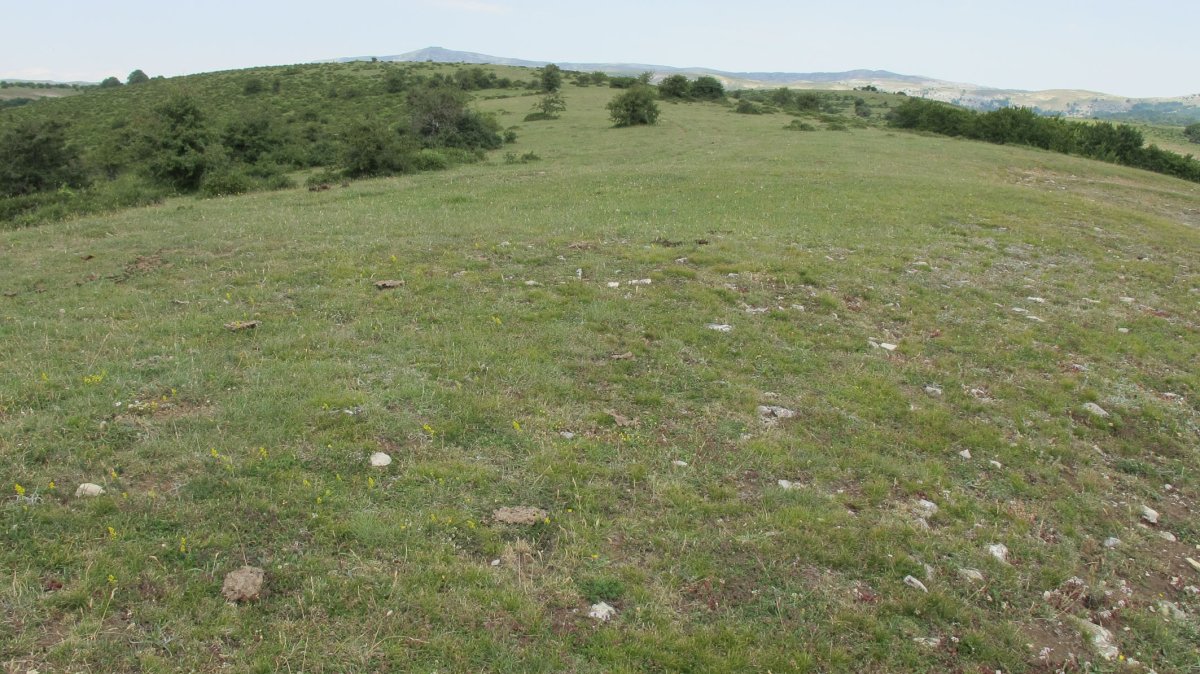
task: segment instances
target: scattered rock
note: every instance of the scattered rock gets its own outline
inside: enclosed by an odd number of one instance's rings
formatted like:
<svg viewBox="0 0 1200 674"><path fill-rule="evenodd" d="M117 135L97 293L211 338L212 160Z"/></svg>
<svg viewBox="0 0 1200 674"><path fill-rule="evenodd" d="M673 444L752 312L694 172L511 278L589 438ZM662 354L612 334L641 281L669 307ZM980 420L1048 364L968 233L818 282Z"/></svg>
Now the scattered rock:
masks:
<svg viewBox="0 0 1200 674"><path fill-rule="evenodd" d="M249 321L235 321L224 324L225 329L235 332L255 329L261 325L261 321L255 320Z"/></svg>
<svg viewBox="0 0 1200 674"><path fill-rule="evenodd" d="M1089 402L1082 405L1083 410L1095 416L1103 418L1110 416L1109 413L1097 404L1093 402Z"/></svg>
<svg viewBox="0 0 1200 674"><path fill-rule="evenodd" d="M939 507L934 503L925 499L917 500L913 510L922 518L927 518L935 516L939 511Z"/></svg>
<svg viewBox="0 0 1200 674"><path fill-rule="evenodd" d="M964 579L975 582L985 582L985 577L981 572L975 569L967 568L961 568L957 570L959 576Z"/></svg>
<svg viewBox="0 0 1200 674"><path fill-rule="evenodd" d="M629 427L637 425L637 421L624 416L611 409L605 409L604 412L612 417L615 424L619 427Z"/></svg>
<svg viewBox="0 0 1200 674"><path fill-rule="evenodd" d="M493 513L493 518L498 522L506 524L528 525L532 525L542 521L548 517L548 512L539 508L526 506L519 506L515 507L503 507L496 509Z"/></svg>
<svg viewBox="0 0 1200 674"><path fill-rule="evenodd" d="M967 459L971 459L972 455L969 449L964 449L958 453L961 458Z"/></svg>
<svg viewBox="0 0 1200 674"><path fill-rule="evenodd" d="M245 566L237 570L229 573L225 576L221 592L228 601L235 602L251 601L259 599L264 580L265 574L263 569L251 566Z"/></svg>
<svg viewBox="0 0 1200 674"><path fill-rule="evenodd" d="M1118 332L1122 334L1128 334L1130 333L1130 329L1125 327L1118 327Z"/></svg>
<svg viewBox="0 0 1200 674"><path fill-rule="evenodd" d="M724 333L728 333L732 331L733 327L728 324L721 324L711 323L704 326L708 329Z"/></svg>
<svg viewBox="0 0 1200 674"><path fill-rule="evenodd" d="M1118 547L1121 543L1120 539L1116 537L1108 537L1103 543L1104 547L1111 549Z"/></svg>
<svg viewBox="0 0 1200 674"><path fill-rule="evenodd" d="M589 609L588 616L601 622L607 622L616 615L616 609L604 602L593 604Z"/></svg>
<svg viewBox="0 0 1200 674"><path fill-rule="evenodd" d="M1151 524L1157 524L1159 520L1159 514L1156 510L1144 505L1141 508L1140 513L1141 519Z"/></svg>
<svg viewBox="0 0 1200 674"><path fill-rule="evenodd" d="M607 282L606 285L609 288L615 289L620 287L620 282L614 282Z"/></svg>
<svg viewBox="0 0 1200 674"><path fill-rule="evenodd" d="M525 286L532 287L537 287L542 285L541 283L535 280L526 280L524 283Z"/></svg>
<svg viewBox="0 0 1200 674"><path fill-rule="evenodd" d="M914 643L927 648L937 648L941 646L943 640L939 637L919 637L913 639Z"/></svg>
<svg viewBox="0 0 1200 674"><path fill-rule="evenodd" d="M1192 558L1188 557L1184 559L1195 571L1200 572L1200 563Z"/></svg>
<svg viewBox="0 0 1200 674"><path fill-rule="evenodd" d="M687 257L680 257L682 258L677 258L676 257L675 262L679 264L685 264L689 261Z"/></svg>
<svg viewBox="0 0 1200 674"><path fill-rule="evenodd" d="M784 479L779 479L777 483L779 487L785 490L791 490L798 489L803 486L799 483Z"/></svg>
<svg viewBox="0 0 1200 674"><path fill-rule="evenodd" d="M908 586L926 593L929 592L926 586L918 579L908 574L902 581Z"/></svg>
<svg viewBox="0 0 1200 674"><path fill-rule="evenodd" d="M1115 645L1113 634L1107 629L1089 621L1076 618L1077 623L1088 638L1093 647L1102 658L1109 661L1116 659L1119 654L1119 648Z"/></svg>
<svg viewBox="0 0 1200 674"><path fill-rule="evenodd" d="M1159 611L1163 617L1179 622L1184 621L1188 618L1187 614L1183 611L1173 602L1163 600L1156 603Z"/></svg>
<svg viewBox="0 0 1200 674"><path fill-rule="evenodd" d="M103 495L105 492L104 488L99 485L92 483L82 483L77 488L75 492L75 497L79 498L86 497L93 497Z"/></svg>
<svg viewBox="0 0 1200 674"><path fill-rule="evenodd" d="M383 452L375 452L370 457L370 465L374 467L386 467L392 463L392 458L387 454Z"/></svg>
<svg viewBox="0 0 1200 674"><path fill-rule="evenodd" d="M405 285L405 281L401 280L383 280L375 282L374 286L379 290L385 290L398 288Z"/></svg>
<svg viewBox="0 0 1200 674"><path fill-rule="evenodd" d="M625 353L614 354L610 355L610 359L615 361L624 360L633 360L636 358L632 352L623 352Z"/></svg>
<svg viewBox="0 0 1200 674"><path fill-rule="evenodd" d="M1135 298L1131 297L1121 297L1119 298L1121 302L1127 304L1131 304L1135 302Z"/></svg>
<svg viewBox="0 0 1200 674"><path fill-rule="evenodd" d="M558 434L563 438L569 440L573 439L577 436L575 433L568 431L562 431Z"/></svg>
<svg viewBox="0 0 1200 674"><path fill-rule="evenodd" d="M1042 304L1046 303L1046 299L1039 297L1027 297L1026 300L1037 303Z"/></svg>
<svg viewBox="0 0 1200 674"><path fill-rule="evenodd" d="M686 467L689 465L686 461L680 460L673 460L671 464L677 467Z"/></svg>
<svg viewBox="0 0 1200 674"><path fill-rule="evenodd" d="M935 397L943 395L943 389L939 386L930 384L924 387L924 391L928 394Z"/></svg>
<svg viewBox="0 0 1200 674"><path fill-rule="evenodd" d="M931 530L931 527L926 519L922 517L920 517L912 521L913 526L918 529L925 531Z"/></svg>
<svg viewBox="0 0 1200 674"><path fill-rule="evenodd" d="M652 284L652 279L635 279L629 281L629 285L648 285Z"/></svg>
<svg viewBox="0 0 1200 674"><path fill-rule="evenodd" d="M796 411L779 406L767 406L763 405L757 407L758 414L765 419L782 419L793 418L796 414Z"/></svg>
<svg viewBox="0 0 1200 674"><path fill-rule="evenodd" d="M989 554L1004 564L1008 564L1008 559L1009 549L1003 544L993 544L988 546L987 550Z"/></svg>
<svg viewBox="0 0 1200 674"><path fill-rule="evenodd" d="M1002 469L1003 465L999 462L994 460L990 460L989 463L990 466L996 469Z"/></svg>
<svg viewBox="0 0 1200 674"><path fill-rule="evenodd" d="M1177 542L1177 537L1170 531L1161 530L1156 533L1160 538L1169 542Z"/></svg>

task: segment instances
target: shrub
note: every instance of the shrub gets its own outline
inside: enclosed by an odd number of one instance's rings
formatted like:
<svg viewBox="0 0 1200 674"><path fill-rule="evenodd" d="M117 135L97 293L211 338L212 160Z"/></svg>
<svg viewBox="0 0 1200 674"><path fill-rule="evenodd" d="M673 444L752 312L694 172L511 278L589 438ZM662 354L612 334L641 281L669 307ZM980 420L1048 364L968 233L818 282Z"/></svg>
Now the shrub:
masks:
<svg viewBox="0 0 1200 674"><path fill-rule="evenodd" d="M677 74L669 76L659 83L658 88L658 92L660 97L665 100L682 100L686 99L690 96L691 84L687 77L681 74Z"/></svg>
<svg viewBox="0 0 1200 674"><path fill-rule="evenodd" d="M748 100L740 100L737 104L734 110L736 113L745 114L762 114L763 110L761 106Z"/></svg>
<svg viewBox="0 0 1200 674"><path fill-rule="evenodd" d="M556 64L548 64L539 71L539 84L542 91L549 93L557 92L561 88L562 80L562 71Z"/></svg>
<svg viewBox="0 0 1200 674"><path fill-rule="evenodd" d="M205 116L193 99L186 95L177 94L154 110L154 118L144 131L140 144L140 155L145 161L145 171L152 180L180 191L191 191L198 188L211 161L206 151L211 136L205 125Z"/></svg>
<svg viewBox="0 0 1200 674"><path fill-rule="evenodd" d="M701 76L694 81L691 85L690 92L692 97L698 100L716 101L725 99L725 89L721 82L714 77L710 76Z"/></svg>
<svg viewBox="0 0 1200 674"><path fill-rule="evenodd" d="M416 148L403 141L399 133L376 121L363 121L351 125L342 135L342 144L339 163L346 175L352 177L376 176L410 172L416 169L414 156Z"/></svg>
<svg viewBox="0 0 1200 674"><path fill-rule="evenodd" d="M649 86L640 85L632 88L614 98L607 106L611 118L617 127L624 127L638 125L652 125L657 122L660 112L655 100L655 93Z"/></svg>
<svg viewBox="0 0 1200 674"><path fill-rule="evenodd" d="M127 83L131 85L138 84L150 81L149 76L140 69L136 69L129 74L127 78Z"/></svg>
<svg viewBox="0 0 1200 674"><path fill-rule="evenodd" d="M66 125L53 121L27 121L9 128L0 138L0 196L8 197L34 193L65 186L80 187L86 182L78 151L66 142Z"/></svg>
<svg viewBox="0 0 1200 674"><path fill-rule="evenodd" d="M796 119L794 119L790 124L784 127L786 130L807 131L815 131L816 127L809 123Z"/></svg>
<svg viewBox="0 0 1200 674"><path fill-rule="evenodd" d="M249 191L253 185L253 181L245 174L233 169L226 169L221 171L207 173L201 182L200 191L203 195L210 197L216 197L240 194Z"/></svg>
<svg viewBox="0 0 1200 674"><path fill-rule="evenodd" d="M1188 125L1184 130L1184 136L1191 142L1196 143L1200 143L1200 122Z"/></svg>

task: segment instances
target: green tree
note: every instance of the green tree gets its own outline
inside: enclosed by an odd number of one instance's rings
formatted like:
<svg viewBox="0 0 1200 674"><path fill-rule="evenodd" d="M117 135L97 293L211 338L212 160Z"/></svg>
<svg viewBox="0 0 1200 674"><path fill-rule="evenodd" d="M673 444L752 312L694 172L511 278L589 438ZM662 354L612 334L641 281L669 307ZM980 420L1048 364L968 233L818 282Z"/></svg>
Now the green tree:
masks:
<svg viewBox="0 0 1200 674"><path fill-rule="evenodd" d="M199 187L206 171L213 164L208 152L210 134L205 124L205 116L194 99L184 94L176 94L154 109L154 117L143 134L140 154L145 163L145 170L151 179L180 191L193 191Z"/></svg>
<svg viewBox="0 0 1200 674"><path fill-rule="evenodd" d="M562 71L556 64L548 64L541 69L539 76L540 90L550 93L558 92L561 87L562 83Z"/></svg>
<svg viewBox="0 0 1200 674"><path fill-rule="evenodd" d="M127 83L131 85L138 84L150 81L149 76L140 69L136 69L127 76Z"/></svg>
<svg viewBox="0 0 1200 674"><path fill-rule="evenodd" d="M710 76L701 76L691 84L691 93L694 99L702 100L717 101L725 98L725 90L721 82L714 77Z"/></svg>
<svg viewBox="0 0 1200 674"><path fill-rule="evenodd" d="M78 151L66 142L65 124L54 121L29 120L8 128L0 138L0 196L11 197L67 186L72 187L82 186L85 182L85 174L80 163Z"/></svg>
<svg viewBox="0 0 1200 674"><path fill-rule="evenodd" d="M257 162L269 152L283 143L273 127L272 119L263 113L249 116L239 116L228 123L221 135L221 142L232 160L253 164Z"/></svg>
<svg viewBox="0 0 1200 674"><path fill-rule="evenodd" d="M550 93L541 97L534 107L541 119L552 119L557 118L558 113L564 112L567 108L562 96L556 93Z"/></svg>
<svg viewBox="0 0 1200 674"><path fill-rule="evenodd" d="M408 95L409 125L412 132L427 147L453 147L465 149L495 149L504 142L499 134L499 127L492 118L483 116L467 108L468 95L459 89L448 86L425 87L412 89Z"/></svg>
<svg viewBox="0 0 1200 674"><path fill-rule="evenodd" d="M687 77L681 74L675 74L667 77L658 85L658 90L659 96L665 100L679 100L689 98L690 92L691 84Z"/></svg>
<svg viewBox="0 0 1200 674"><path fill-rule="evenodd" d="M367 120L350 125L343 134L339 162L346 175L352 177L387 175L410 172L415 169L414 155L417 149L411 140L407 142L397 131L379 122Z"/></svg>
<svg viewBox="0 0 1200 674"><path fill-rule="evenodd" d="M120 87L122 84L118 78L114 76L110 76L101 81L99 85L100 88L111 88Z"/></svg>
<svg viewBox="0 0 1200 674"><path fill-rule="evenodd" d="M649 86L637 85L614 98L607 106L611 118L617 127L623 127L637 125L651 125L657 122L660 112L655 99L655 93Z"/></svg>
<svg viewBox="0 0 1200 674"><path fill-rule="evenodd" d="M1200 143L1200 122L1199 122L1188 125L1184 130L1184 136L1190 141L1194 143Z"/></svg>

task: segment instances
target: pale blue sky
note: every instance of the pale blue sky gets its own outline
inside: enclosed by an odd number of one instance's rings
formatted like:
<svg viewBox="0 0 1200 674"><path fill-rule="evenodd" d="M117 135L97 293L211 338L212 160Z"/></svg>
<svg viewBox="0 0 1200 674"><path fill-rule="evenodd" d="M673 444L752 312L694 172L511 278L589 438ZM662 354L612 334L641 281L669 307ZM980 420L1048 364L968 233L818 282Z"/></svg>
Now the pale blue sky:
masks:
<svg viewBox="0 0 1200 674"><path fill-rule="evenodd" d="M1200 0L1041 0L1003 0L944 2L926 0L791 2L761 0L636 2L630 0L578 3L561 0L240 0L157 0L0 0L0 78L96 80L140 68L152 75L171 75L255 66L304 62L344 56L396 54L430 46L536 60L587 62L634 62L740 71L835 71L870 68L1005 88L1080 88L1128 96L1173 96L1200 93Z"/></svg>

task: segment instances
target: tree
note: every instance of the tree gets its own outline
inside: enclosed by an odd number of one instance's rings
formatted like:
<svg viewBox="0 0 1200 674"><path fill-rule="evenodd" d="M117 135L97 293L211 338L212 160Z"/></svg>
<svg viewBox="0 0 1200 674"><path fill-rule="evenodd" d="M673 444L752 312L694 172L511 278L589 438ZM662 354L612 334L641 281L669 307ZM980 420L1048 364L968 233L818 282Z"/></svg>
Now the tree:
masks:
<svg viewBox="0 0 1200 674"><path fill-rule="evenodd" d="M111 88L120 87L122 84L118 78L114 76L110 76L101 81L99 85L100 88Z"/></svg>
<svg viewBox="0 0 1200 674"><path fill-rule="evenodd" d="M561 95L554 93L544 95L534 106L536 113L534 113L538 119L555 119L559 113L567 110L566 105Z"/></svg>
<svg viewBox="0 0 1200 674"><path fill-rule="evenodd" d="M176 94L154 109L154 119L147 127L142 138L141 153L146 162L146 171L151 179L181 191L192 191L198 188L212 162L207 152L210 135L205 123L205 116L193 98L184 94Z"/></svg>
<svg viewBox="0 0 1200 674"><path fill-rule="evenodd" d="M562 80L562 71L556 64L548 64L541 69L539 74L540 90L550 93L556 92L561 88Z"/></svg>
<svg viewBox="0 0 1200 674"><path fill-rule="evenodd" d="M340 156L340 162L346 175L352 177L357 177L412 172L415 168L414 157L416 150L410 139L406 144L399 133L376 121L363 121L350 126L342 136L342 146Z"/></svg>
<svg viewBox="0 0 1200 674"><path fill-rule="evenodd" d="M623 127L637 125L651 125L657 122L660 112L655 100L655 93L649 86L637 85L614 98L607 106L611 118L618 127Z"/></svg>
<svg viewBox="0 0 1200 674"><path fill-rule="evenodd" d="M1188 125L1184 130L1184 136L1190 141L1194 143L1200 143L1200 122Z"/></svg>
<svg viewBox="0 0 1200 674"><path fill-rule="evenodd" d="M659 96L665 100L669 100L673 99L677 100L686 99L690 94L691 84L687 77L681 74L676 74L666 77L658 86Z"/></svg>
<svg viewBox="0 0 1200 674"><path fill-rule="evenodd" d="M11 197L58 188L63 186L76 187L85 185L85 174L80 163L78 151L67 143L65 134L66 125L55 121L41 121L29 120L10 127L0 138L0 196Z"/></svg>
<svg viewBox="0 0 1200 674"><path fill-rule="evenodd" d="M128 75L127 82L129 85L138 84L150 81L149 76L140 69L136 69Z"/></svg>
<svg viewBox="0 0 1200 674"><path fill-rule="evenodd" d="M503 144L498 125L492 118L483 116L470 110L466 106L468 95L459 89L447 86L427 87L412 89L407 96L410 129L426 147L453 147L465 149L495 149Z"/></svg>
<svg viewBox="0 0 1200 674"><path fill-rule="evenodd" d="M691 84L691 93L694 99L714 101L725 99L725 91L721 82L714 77L710 76L701 76Z"/></svg>

